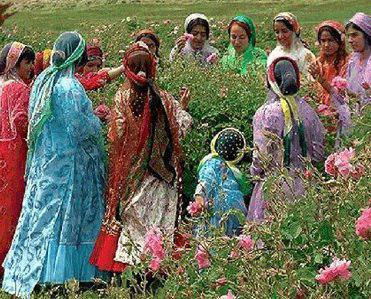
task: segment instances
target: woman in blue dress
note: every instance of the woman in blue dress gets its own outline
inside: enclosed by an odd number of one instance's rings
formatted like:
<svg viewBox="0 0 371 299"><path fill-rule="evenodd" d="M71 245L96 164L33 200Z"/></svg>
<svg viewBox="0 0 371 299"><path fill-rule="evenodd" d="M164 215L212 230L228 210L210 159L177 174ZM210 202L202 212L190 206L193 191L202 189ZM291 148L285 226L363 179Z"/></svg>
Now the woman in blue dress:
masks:
<svg viewBox="0 0 371 299"><path fill-rule="evenodd" d="M12 245L4 263L5 273L2 288L9 293L21 297L29 297L36 284L51 283L61 284L72 278L83 282L91 281L100 274L96 268L89 264L88 260L98 234L104 210L103 199L105 173L104 164L104 152L100 138L101 128L99 119L93 114L92 105L82 86L74 76L75 68L86 60L86 48L84 39L76 32L65 32L59 36L53 48L52 63L36 80L31 92L29 111L29 127L28 138L29 148L26 175L27 184L20 218Z"/></svg>
<svg viewBox="0 0 371 299"><path fill-rule="evenodd" d="M194 195L195 201L202 206L206 207L211 216L209 222L212 226L217 227L223 226L226 235L231 236L241 234L243 224L239 219L244 219L247 215L247 210L244 199L251 191L250 183L240 170L235 166L243 158L246 147L246 142L243 134L235 128L226 128L218 133L213 139L211 143L211 153L202 160L198 169L198 184ZM238 217L235 213L240 213L242 217ZM224 219L227 213L230 214Z"/></svg>

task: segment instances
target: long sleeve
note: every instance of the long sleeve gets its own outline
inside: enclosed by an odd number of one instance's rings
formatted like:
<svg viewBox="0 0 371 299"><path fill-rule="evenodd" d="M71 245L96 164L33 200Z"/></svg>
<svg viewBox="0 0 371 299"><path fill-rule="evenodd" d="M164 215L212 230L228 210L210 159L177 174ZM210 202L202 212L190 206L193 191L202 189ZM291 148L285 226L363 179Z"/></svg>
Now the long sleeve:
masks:
<svg viewBox="0 0 371 299"><path fill-rule="evenodd" d="M205 162L205 163L200 170L198 176L198 184L195 190L195 196L198 195L202 196L204 199L206 204L208 204L211 198L212 199L213 199L218 188L217 175L215 171L215 165L221 164L218 160L216 164L214 159L211 159Z"/></svg>
<svg viewBox="0 0 371 299"><path fill-rule="evenodd" d="M56 93L54 96L55 111L59 111L59 117L63 118L65 124L68 132L71 136L79 142L92 138L98 138L101 131L100 120L94 115L91 102L88 98L83 88L73 79L65 79L65 81L58 86L55 87Z"/></svg>
<svg viewBox="0 0 371 299"><path fill-rule="evenodd" d="M103 87L108 83L110 82L110 78L108 72L106 71L100 71L102 72L94 73L89 73L85 75L76 74L76 77L83 86L86 91L89 91L96 90Z"/></svg>
<svg viewBox="0 0 371 299"><path fill-rule="evenodd" d="M6 99L9 104L10 127L15 135L19 134L22 138L26 138L27 134L28 120L28 109L30 93L30 88L22 83L12 83L4 87L3 94L7 99Z"/></svg>
<svg viewBox="0 0 371 299"><path fill-rule="evenodd" d="M284 121L282 112L279 101L278 101L260 108L256 113L253 119L253 142L255 149L253 155L253 162L250 170L252 175L254 176L258 175L262 177L264 176L264 169L272 169L272 167L278 167L282 165L283 157L282 137L283 135ZM267 159L268 165L263 166L264 163L262 159Z"/></svg>

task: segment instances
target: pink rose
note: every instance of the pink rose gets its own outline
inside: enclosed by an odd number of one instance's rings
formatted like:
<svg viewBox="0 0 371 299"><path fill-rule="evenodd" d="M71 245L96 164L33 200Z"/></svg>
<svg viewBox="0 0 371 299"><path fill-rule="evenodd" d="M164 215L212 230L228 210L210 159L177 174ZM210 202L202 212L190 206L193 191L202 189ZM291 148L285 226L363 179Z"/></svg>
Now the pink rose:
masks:
<svg viewBox="0 0 371 299"><path fill-rule="evenodd" d="M220 287L225 285L228 281L225 277L222 277L218 279L217 278L216 283L217 287Z"/></svg>
<svg viewBox="0 0 371 299"><path fill-rule="evenodd" d="M344 91L348 88L348 84L347 80L339 76L336 76L332 81L331 85L339 92Z"/></svg>
<svg viewBox="0 0 371 299"><path fill-rule="evenodd" d="M334 166L336 154L332 154L326 159L325 164L325 172L332 176L334 176L336 175L336 171L335 164Z"/></svg>
<svg viewBox="0 0 371 299"><path fill-rule="evenodd" d="M218 57L216 53L213 53L209 55L206 59L207 62L212 64L217 62Z"/></svg>
<svg viewBox="0 0 371 299"><path fill-rule="evenodd" d="M325 172L335 177L339 174L344 178L348 179L350 175L353 179L358 180L364 175L365 169L363 165L359 164L355 166L351 164L351 160L355 157L355 152L353 148L349 148L341 152L332 154L326 159L325 166Z"/></svg>
<svg viewBox="0 0 371 299"><path fill-rule="evenodd" d="M235 259L239 258L239 252L236 250L232 250L230 254L230 258Z"/></svg>
<svg viewBox="0 0 371 299"><path fill-rule="evenodd" d="M359 166L358 164L350 174L353 179L355 180L359 180L365 173L365 167L363 165L359 164Z"/></svg>
<svg viewBox="0 0 371 299"><path fill-rule="evenodd" d="M306 169L304 173L304 177L309 180L313 177L313 172L311 170L307 169Z"/></svg>
<svg viewBox="0 0 371 299"><path fill-rule="evenodd" d="M357 219L356 224L356 234L362 238L366 240L370 240L371 238L371 208L368 208L363 210L361 216Z"/></svg>
<svg viewBox="0 0 371 299"><path fill-rule="evenodd" d="M242 248L247 252L252 250L254 246L254 242L251 237L252 236L242 235L241 235L237 238L239 239L238 246Z"/></svg>
<svg viewBox="0 0 371 299"><path fill-rule="evenodd" d="M202 204L201 206L198 202L194 201L195 202L190 202L189 206L187 208L188 213L193 217L199 216L201 214L202 210Z"/></svg>
<svg viewBox="0 0 371 299"><path fill-rule="evenodd" d="M109 119L110 109L105 104L101 104L95 108L94 113L101 121L107 121Z"/></svg>
<svg viewBox="0 0 371 299"><path fill-rule="evenodd" d="M231 290L228 290L227 295L222 295L224 296L219 297L219 299L233 299L235 298Z"/></svg>
<svg viewBox="0 0 371 299"><path fill-rule="evenodd" d="M150 230L147 233L145 237L145 241L144 250L145 253L149 253L155 258L156 258L161 261L165 258L165 251L163 247L163 239L161 231L156 227L155 227Z"/></svg>
<svg viewBox="0 0 371 299"><path fill-rule="evenodd" d="M209 259L209 254L202 246L198 246L195 257L197 261L199 269L201 269L208 268L211 264L210 260Z"/></svg>
<svg viewBox="0 0 371 299"><path fill-rule="evenodd" d="M349 271L349 267L351 263L350 261L342 260L335 258L328 268L327 267L320 269L319 273L315 278L319 283L324 284L330 283L338 278L340 278L344 280L348 280L351 276L351 272Z"/></svg>
<svg viewBox="0 0 371 299"><path fill-rule="evenodd" d="M149 267L153 272L154 270L154 272L159 270L161 262L163 261L157 258L153 258L150 262Z"/></svg>
<svg viewBox="0 0 371 299"><path fill-rule="evenodd" d="M353 167L350 162L350 160L354 158L355 154L355 152L353 148L349 148L337 154L335 158L334 165L338 170L338 171L344 178L348 178L352 170L353 172Z"/></svg>
<svg viewBox="0 0 371 299"><path fill-rule="evenodd" d="M192 41L194 37L192 34L186 33L185 32L184 36L187 42L188 41Z"/></svg>
<svg viewBox="0 0 371 299"><path fill-rule="evenodd" d="M177 270L177 274L182 275L180 274L184 274L185 270L184 267L180 266L179 267Z"/></svg>

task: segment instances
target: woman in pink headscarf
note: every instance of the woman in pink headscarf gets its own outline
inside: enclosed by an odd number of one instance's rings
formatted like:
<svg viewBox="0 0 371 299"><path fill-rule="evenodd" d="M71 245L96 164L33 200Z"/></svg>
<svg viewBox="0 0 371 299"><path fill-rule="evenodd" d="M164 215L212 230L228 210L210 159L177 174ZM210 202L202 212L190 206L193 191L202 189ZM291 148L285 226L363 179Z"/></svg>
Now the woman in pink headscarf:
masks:
<svg viewBox="0 0 371 299"><path fill-rule="evenodd" d="M337 77L345 77L348 59L348 54L346 50L345 37L345 27L339 22L331 20L327 20L316 26L317 38L320 48L319 57L309 67L309 71L313 77L317 82L317 99L318 105L317 112L324 117L325 122L325 126L328 132L332 133L336 133L340 136L348 131L350 124L350 111L347 104L342 97L336 94L332 82Z"/></svg>
<svg viewBox="0 0 371 299"><path fill-rule="evenodd" d="M0 200L0 277L3 272L2 263L10 247L21 209L25 185L24 178L27 148L27 141L26 143L28 120L28 107L30 91L29 83L33 80L35 54L31 47L25 45L17 42L13 42L5 46L2 50L0 56Z"/></svg>
<svg viewBox="0 0 371 299"><path fill-rule="evenodd" d="M352 93L358 96L361 108L370 103L371 99L371 61L370 57L371 49L371 16L364 13L356 13L350 20L346 26L348 41L352 48L353 52L350 58L346 74L346 78L348 82L348 90Z"/></svg>
<svg viewBox="0 0 371 299"><path fill-rule="evenodd" d="M117 78L122 74L122 66L115 68L110 69L108 68L103 68L104 60L104 54L100 47L99 41L94 44L87 45L87 62L78 73L75 74L76 77L83 86L86 91L96 90L103 87L108 83Z"/></svg>

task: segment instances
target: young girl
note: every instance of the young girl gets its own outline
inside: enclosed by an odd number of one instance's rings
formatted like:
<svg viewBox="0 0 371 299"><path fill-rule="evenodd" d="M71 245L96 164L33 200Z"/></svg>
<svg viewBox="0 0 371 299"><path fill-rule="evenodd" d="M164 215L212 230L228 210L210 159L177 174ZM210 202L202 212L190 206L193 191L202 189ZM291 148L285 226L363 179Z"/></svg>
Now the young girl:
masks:
<svg viewBox="0 0 371 299"><path fill-rule="evenodd" d="M246 178L235 165L243 158L246 147L246 142L243 134L235 128L226 128L217 134L211 142L211 154L207 155L201 162L198 169L198 177L199 181L194 195L196 204L202 207L206 207L212 214L210 221L211 225L217 227L224 225L226 235L230 236L240 234L243 224L239 222L238 217L233 213L233 209L247 216L247 210L244 199L245 195L249 194L250 190L250 185ZM225 223L222 223L223 215L231 211Z"/></svg>

